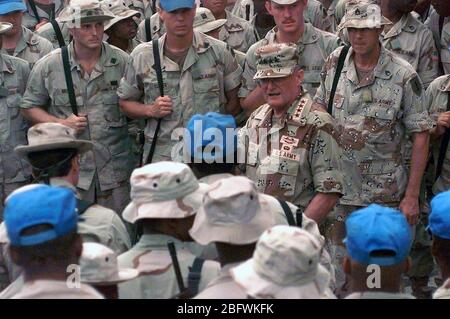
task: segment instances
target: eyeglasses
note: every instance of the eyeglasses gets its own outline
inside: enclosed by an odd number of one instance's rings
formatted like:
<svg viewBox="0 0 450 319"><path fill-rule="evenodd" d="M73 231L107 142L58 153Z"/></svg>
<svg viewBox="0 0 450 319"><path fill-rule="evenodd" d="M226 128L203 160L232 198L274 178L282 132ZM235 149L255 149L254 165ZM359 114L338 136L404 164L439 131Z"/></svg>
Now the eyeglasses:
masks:
<svg viewBox="0 0 450 319"><path fill-rule="evenodd" d="M278 86L288 77L281 77L279 78L267 78L257 79L256 82L260 87L266 87L270 84L268 83L272 83L272 85L276 85Z"/></svg>

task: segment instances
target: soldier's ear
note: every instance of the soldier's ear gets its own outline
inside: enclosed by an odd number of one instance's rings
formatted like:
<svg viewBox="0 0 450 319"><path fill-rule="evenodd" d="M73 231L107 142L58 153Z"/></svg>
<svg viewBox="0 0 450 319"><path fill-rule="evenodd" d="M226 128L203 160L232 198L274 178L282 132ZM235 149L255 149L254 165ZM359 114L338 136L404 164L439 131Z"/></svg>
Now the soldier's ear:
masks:
<svg viewBox="0 0 450 319"><path fill-rule="evenodd" d="M303 82L304 78L304 70L299 68L294 71L294 75L297 82L300 84Z"/></svg>
<svg viewBox="0 0 450 319"><path fill-rule="evenodd" d="M270 15L272 15L271 10L272 10L271 1L266 1L265 3L265 7L267 11Z"/></svg>

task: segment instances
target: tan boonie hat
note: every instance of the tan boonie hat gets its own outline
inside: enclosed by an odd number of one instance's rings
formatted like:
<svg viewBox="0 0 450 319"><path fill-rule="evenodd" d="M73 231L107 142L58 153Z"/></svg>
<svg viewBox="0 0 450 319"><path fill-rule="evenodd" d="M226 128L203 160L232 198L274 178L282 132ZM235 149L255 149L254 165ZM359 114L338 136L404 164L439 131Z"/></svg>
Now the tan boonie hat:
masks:
<svg viewBox="0 0 450 319"><path fill-rule="evenodd" d="M83 243L83 248L82 255L80 259L81 277L81 282L99 286L116 284L136 278L139 274L138 270L130 268L119 268L116 254L108 247L98 243L91 242Z"/></svg>
<svg viewBox="0 0 450 319"><path fill-rule="evenodd" d="M103 4L109 11L113 13L115 17L107 22L104 29L105 31L112 27L115 24L123 20L133 17L138 17L138 19L141 15L140 11L130 9L124 1L120 0L107 0L102 2L102 6Z"/></svg>
<svg viewBox="0 0 450 319"><path fill-rule="evenodd" d="M319 264L322 248L317 239L306 231L298 227L279 225L264 232L257 243L253 258L240 265L231 269L231 274L234 280L246 291L248 295L257 298L294 299L309 299L334 298L328 287L330 276L327 270Z"/></svg>
<svg viewBox="0 0 450 319"><path fill-rule="evenodd" d="M12 30L13 25L10 23L4 22L0 22L0 34L2 34L10 30L11 28Z"/></svg>
<svg viewBox="0 0 450 319"><path fill-rule="evenodd" d="M253 79L276 78L285 77L291 75L294 69L298 64L298 60L299 58L297 45L292 43L284 44L273 43L259 48L255 52L257 63L257 71Z"/></svg>
<svg viewBox="0 0 450 319"><path fill-rule="evenodd" d="M392 24L389 20L382 15L380 7L372 1L368 0L350 0L346 5L345 14L339 27L339 31L345 28L368 28L370 29L381 28L383 25Z"/></svg>
<svg viewBox="0 0 450 319"><path fill-rule="evenodd" d="M173 162L157 162L159 163L150 164L134 170L130 178L131 190L130 196L131 200L130 204L126 207L123 213L123 218L128 222L133 223L140 219L157 218L185 218L194 215L201 205L204 192L208 185L199 183L190 168L185 164Z"/></svg>
<svg viewBox="0 0 450 319"><path fill-rule="evenodd" d="M217 29L223 26L227 21L226 19L218 19L216 20L214 16L210 10L206 8L202 7L198 8L197 7L196 13L193 24L194 31L198 31L203 33L207 33Z"/></svg>
<svg viewBox="0 0 450 319"><path fill-rule="evenodd" d="M64 22L71 23L73 27L77 27L77 24L106 21L114 18L114 14L107 10L106 6L102 5L98 0L71 0L69 4L63 9L59 15L60 22Z"/></svg>
<svg viewBox="0 0 450 319"><path fill-rule="evenodd" d="M255 243L264 231L276 224L274 215L271 211L267 209L267 205L262 206L260 197L256 189L254 182L247 178L242 176L234 176L227 178L221 179L210 185L204 196L202 206L198 211L193 226L190 231L190 235L194 240L202 245L206 245L212 242L221 242L233 244L246 244Z"/></svg>
<svg viewBox="0 0 450 319"><path fill-rule="evenodd" d="M28 131L28 145L17 146L15 149L16 154L24 157L28 154L34 152L66 148L69 149L76 149L81 153L85 153L93 148L93 143L89 141L77 139L75 135L76 133L74 129L58 123L42 123L32 126Z"/></svg>

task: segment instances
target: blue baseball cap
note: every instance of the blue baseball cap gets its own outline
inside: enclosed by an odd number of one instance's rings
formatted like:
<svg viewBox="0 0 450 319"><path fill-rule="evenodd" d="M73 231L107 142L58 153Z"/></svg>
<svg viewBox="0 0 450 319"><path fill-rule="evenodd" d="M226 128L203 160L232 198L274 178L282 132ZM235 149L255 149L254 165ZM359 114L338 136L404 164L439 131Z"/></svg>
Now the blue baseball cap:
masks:
<svg viewBox="0 0 450 319"><path fill-rule="evenodd" d="M236 124L234 117L230 115L225 115L213 112L210 112L204 115L200 114L193 115L187 124L187 128L189 135L184 138L185 148L188 152L189 157L192 158L206 161L208 163L218 162L222 163L227 159L227 155L233 155L236 151L237 147Z"/></svg>
<svg viewBox="0 0 450 319"><path fill-rule="evenodd" d="M76 199L73 191L67 188L53 187L45 185L44 185L23 190L9 197L5 204L4 214L4 218L9 239L12 246L31 246L40 244L66 235L72 231L76 230L78 219L78 215L76 207ZM27 228L39 225L48 225L53 228L31 235L23 235L22 232Z"/></svg>
<svg viewBox="0 0 450 319"><path fill-rule="evenodd" d="M195 4L195 0L160 0L160 4L161 8L165 11L170 12L180 9L187 8L191 9L194 8Z"/></svg>
<svg viewBox="0 0 450 319"><path fill-rule="evenodd" d="M346 227L347 235L344 241L346 245L348 253L352 259L363 265L377 264L381 266L389 266L403 262L409 254L412 243L412 236L410 227L404 215L400 211L390 208L381 206L376 204L373 204L365 208L353 212L346 220Z"/></svg>
<svg viewBox="0 0 450 319"><path fill-rule="evenodd" d="M434 235L440 238L445 239L450 239L450 191L446 191L441 193L440 193L433 198L431 202L431 212L429 216L429 223L428 230Z"/></svg>
<svg viewBox="0 0 450 319"><path fill-rule="evenodd" d="M5 15L12 12L16 11L20 11L23 12L27 11L27 7L26 6L22 0L0 0L0 15Z"/></svg>

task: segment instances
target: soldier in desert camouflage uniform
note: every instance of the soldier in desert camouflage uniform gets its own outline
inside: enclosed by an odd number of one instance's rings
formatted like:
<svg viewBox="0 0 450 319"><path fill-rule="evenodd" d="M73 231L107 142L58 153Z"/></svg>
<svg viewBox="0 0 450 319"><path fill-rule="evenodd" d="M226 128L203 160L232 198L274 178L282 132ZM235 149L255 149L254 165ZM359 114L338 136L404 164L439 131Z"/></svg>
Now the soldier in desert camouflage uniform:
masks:
<svg viewBox="0 0 450 319"><path fill-rule="evenodd" d="M223 42L193 31L193 22L195 14L194 1L190 0L179 1L171 0L161 1L161 18L166 19L167 33L158 40L164 87L164 97L160 97L160 92L154 68L154 61L152 43L142 43L131 54L132 58L128 65L118 91L122 109L130 118L149 118L145 131L145 138L143 162L147 162L158 120L161 119L161 128L158 135L153 161L168 160L172 158L172 147L177 143L176 136L172 137L173 131L180 127L184 127L192 115L198 113L206 113L212 111L237 115L240 109L237 94L242 70L234 58L231 52ZM180 14L184 15L185 26L182 30L174 27L174 21Z"/></svg>
<svg viewBox="0 0 450 319"><path fill-rule="evenodd" d="M159 162L134 170L131 179L131 195L132 201L124 211L124 219L132 223L140 222L145 232L137 244L129 251L118 257L119 266L137 269L140 274L138 278L119 285L119 297L127 299L154 299L169 298L180 292L177 282L167 244L172 241L175 245L181 273L185 287L188 287L188 280L189 269L196 258L187 246L191 240L188 231L194 222L195 214L202 204L203 195L207 187L206 184L200 184L187 165L173 162ZM200 270L199 290L204 289L209 282L218 275L220 266L217 262L205 260Z"/></svg>
<svg viewBox="0 0 450 319"><path fill-rule="evenodd" d="M37 31L40 27L44 25L49 21L56 18L61 12L65 6L66 0L55 0L47 1L33 0L36 6L38 16L35 15L28 0L26 4L27 9L23 18L23 26L33 31Z"/></svg>
<svg viewBox="0 0 450 319"><path fill-rule="evenodd" d="M12 24L13 28L3 35L3 43L2 52L29 61L31 68L35 62L53 50L53 46L49 41L34 33L28 29L22 26L23 12L26 11L26 7L21 0L9 0L4 3L0 3L0 22L7 22Z"/></svg>
<svg viewBox="0 0 450 319"><path fill-rule="evenodd" d="M81 8L76 16L72 16L71 6L67 7L66 15L60 15L68 21L75 19L83 28L76 27L69 29L74 38L68 48L69 60L79 116L74 115L69 100L60 49L55 50L34 66L21 107L23 114L35 123L46 122L57 122L75 129L81 138L95 142L93 152L87 152L81 159L81 172L78 187L83 199L103 205L120 213L129 201L129 188L128 179L135 163L131 153L128 135L127 118L120 112L116 90L123 74L129 56L121 50L102 42L104 21L112 19L100 6L97 0L72 0L71 5Z"/></svg>
<svg viewBox="0 0 450 319"><path fill-rule="evenodd" d="M253 79L256 72L256 63L255 52L262 46L275 43L296 43L300 57L299 62L299 66L303 69L305 74L302 84L304 89L313 96L320 83L320 72L329 54L337 48L339 40L336 36L313 27L310 23L305 23L302 19L302 13L305 8L305 0L300 0L296 1L290 0L275 0L267 3L267 8L269 12L274 18L277 26L267 34L265 38L259 41L250 48L247 53L242 81L242 85L239 91L242 108L249 114L264 103L260 88L257 87ZM292 23L284 23L287 19Z"/></svg>
<svg viewBox="0 0 450 319"><path fill-rule="evenodd" d="M336 120L338 141L342 151L342 169L345 173L344 177L346 193L336 211L336 217L333 233L334 249L340 250L331 254L338 259L343 257L341 241L344 235L343 221L348 214L356 209L374 203L397 207L404 213L411 225L418 223L420 186L427 159L429 132L431 123L424 101L424 94L419 76L409 64L384 48L379 42L382 26L390 22L382 16L380 8L369 1L358 1L347 11L342 28L347 28L352 46L345 60L332 105L332 114ZM327 109L331 90L341 49L337 49L329 58L323 70L321 84L314 99L321 106ZM409 177L404 158L408 133L413 139L411 167Z"/></svg>
<svg viewBox="0 0 450 319"><path fill-rule="evenodd" d="M450 6L447 0L432 0L431 3L435 10L430 15L425 24L427 26L431 29L435 40L436 46L439 52L440 58L441 67L444 74L450 74Z"/></svg>
<svg viewBox="0 0 450 319"><path fill-rule="evenodd" d="M279 44L272 44L258 48L256 52L258 63L255 78L267 102L253 113L239 133L239 145L245 148L245 175L254 181L259 191L289 201L298 206L309 217L318 222L322 221L333 208L343 192L343 177L338 164L339 148L333 136L334 126L331 117L321 109L313 107L309 95L303 95L301 91L303 72L298 65L298 55L295 45Z"/></svg>

